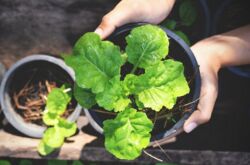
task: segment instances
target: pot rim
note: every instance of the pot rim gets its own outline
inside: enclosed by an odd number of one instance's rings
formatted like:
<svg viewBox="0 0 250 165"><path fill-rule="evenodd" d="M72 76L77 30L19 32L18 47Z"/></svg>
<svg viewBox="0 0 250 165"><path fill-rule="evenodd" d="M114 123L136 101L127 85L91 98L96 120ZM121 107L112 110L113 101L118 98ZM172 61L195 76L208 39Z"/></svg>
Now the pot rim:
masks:
<svg viewBox="0 0 250 165"><path fill-rule="evenodd" d="M17 115L17 113L14 109L14 108L9 109L9 107L12 107L10 102L10 98L8 94L7 95L8 85L9 81L11 81L11 77L20 67L24 65L32 62L43 61L51 63L59 67L63 70L71 77L73 81L75 80L75 76L73 70L66 65L63 60L60 59L55 57L43 54L34 54L29 56L28 56L18 61L10 67L10 68L4 75L1 83L0 90L0 96L1 106L5 116L10 124L20 132L28 136L36 138L41 138L43 135L44 130L45 131L46 127L40 126L36 124L30 123L25 123L20 115ZM77 119L81 112L81 105L77 104L74 110L71 114L67 119L67 120L71 121L75 121Z"/></svg>

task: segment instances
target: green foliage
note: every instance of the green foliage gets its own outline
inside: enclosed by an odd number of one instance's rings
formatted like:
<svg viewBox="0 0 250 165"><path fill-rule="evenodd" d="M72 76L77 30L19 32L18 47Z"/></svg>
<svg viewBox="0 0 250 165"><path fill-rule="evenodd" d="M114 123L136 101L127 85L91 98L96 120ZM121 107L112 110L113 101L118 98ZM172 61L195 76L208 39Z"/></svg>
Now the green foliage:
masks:
<svg viewBox="0 0 250 165"><path fill-rule="evenodd" d="M197 13L196 9L193 4L192 0L183 0L179 8L179 14L182 24L186 25L187 26L191 26L195 21L197 17Z"/></svg>
<svg viewBox="0 0 250 165"><path fill-rule="evenodd" d="M0 160L0 165L11 165L11 163L9 161L5 160Z"/></svg>
<svg viewBox="0 0 250 165"><path fill-rule="evenodd" d="M161 25L171 30L174 30L176 27L177 22L174 20L170 19L166 19L162 24L161 22Z"/></svg>
<svg viewBox="0 0 250 165"><path fill-rule="evenodd" d="M49 146L42 140L39 142L38 149L39 154L43 155L43 156L47 155L51 153L56 149L54 148Z"/></svg>
<svg viewBox="0 0 250 165"><path fill-rule="evenodd" d="M46 107L45 109L50 113L52 113L60 115L64 113L67 106L71 98L68 93L63 92L64 88L60 89L61 88L56 88L48 95L46 103Z"/></svg>
<svg viewBox="0 0 250 165"><path fill-rule="evenodd" d="M24 160L26 159L22 160L19 162L19 165L32 165L32 161L30 160Z"/></svg>
<svg viewBox="0 0 250 165"><path fill-rule="evenodd" d="M106 149L113 154L118 158L123 159L132 160L139 156L141 153L142 149L147 147L150 141L150 137L151 137L150 133L153 127L153 125L151 121L147 118L146 114L142 112L138 112L134 109L132 108L128 108L122 112L117 115L115 119L111 120L108 120L104 121L104 125L105 145Z"/></svg>
<svg viewBox="0 0 250 165"><path fill-rule="evenodd" d="M45 132L43 136L43 141L46 145L51 147L52 148L56 148L60 147L63 143L64 142L64 138L59 128L58 130L58 127L51 127L49 128L48 128Z"/></svg>
<svg viewBox="0 0 250 165"><path fill-rule="evenodd" d="M197 19L197 11L194 5L192 0L182 0L178 10L179 15L179 19L176 20L172 19L168 19L168 18L161 23L161 25L171 30L176 34L182 39L184 40L186 44L190 46L191 44L191 43L188 36L182 31L178 29L182 29L182 27L190 27L194 24Z"/></svg>
<svg viewBox="0 0 250 165"><path fill-rule="evenodd" d="M76 131L77 127L75 123L74 122L70 122L65 119L61 118L61 116L65 111L69 102L70 102L71 98L68 90L67 88L66 90L64 86L60 88L54 88L49 94L47 98L46 107L43 116L43 121L46 125L51 126L44 132L43 137L38 146L38 152L42 155L47 155L54 151L57 148L61 147L64 143L64 139L73 135Z"/></svg>
<svg viewBox="0 0 250 165"><path fill-rule="evenodd" d="M71 136L74 135L77 129L77 127L75 123L74 122L70 122L65 119L61 118L60 117L58 124L54 126L56 127L54 128L59 128L57 129L61 132L62 136L66 138Z"/></svg>
<svg viewBox="0 0 250 165"><path fill-rule="evenodd" d="M103 92L97 94L96 99L97 103L102 107L110 111L114 109L115 112L123 111L130 103L131 102L129 98L128 100L128 93L125 92L123 86L123 84L118 76L117 76L112 79Z"/></svg>
<svg viewBox="0 0 250 165"><path fill-rule="evenodd" d="M172 60L165 59L168 54L169 48L169 40L165 32L159 27L152 25L144 25L133 29L126 39L127 44L125 52L121 53L119 47L108 41L101 41L100 37L94 33L87 33L78 40L73 50L73 55L65 57L65 61L74 70L76 77L76 85L74 91L74 96L82 107L86 108L90 108L96 104L108 111L113 111L118 113L117 117L112 120L108 120L104 121L104 125L105 145L106 149L120 159L126 159L130 160L134 159L140 155L142 150L149 144L150 138L150 133L153 127L152 123L144 112L145 108L160 112L164 108L172 109L175 104L178 97L183 96L189 92L188 84L184 76L184 68L182 63ZM70 135L75 131L70 132L72 125L65 123L63 124L66 128L62 131L62 123L65 122L54 118L57 122L55 129L60 126L59 133L68 131ZM125 63L129 63L133 65L132 71L128 73L121 80L121 68ZM139 75L135 74L139 70L143 72ZM137 112L136 109L142 110L142 112ZM63 140L59 139L57 145ZM52 132L57 134L56 129ZM57 135L65 137L65 132L64 135Z"/></svg>
<svg viewBox="0 0 250 165"><path fill-rule="evenodd" d="M72 164L73 165L82 165L84 164L80 161L76 160L74 160Z"/></svg>
<svg viewBox="0 0 250 165"><path fill-rule="evenodd" d="M67 161L65 160L48 160L48 165L67 165Z"/></svg>
<svg viewBox="0 0 250 165"><path fill-rule="evenodd" d="M184 76L184 68L182 63L171 60L165 60L164 62L160 62L156 65L150 67L145 70L145 74L138 76L133 75L129 75L125 81L127 87L132 93L137 94L137 98L139 103L143 104L144 107L149 108L156 111L160 111L164 106L169 109L172 109L176 102L177 97L182 96L189 93L189 88Z"/></svg>
<svg viewBox="0 0 250 165"><path fill-rule="evenodd" d="M138 27L132 30L131 32L126 38L127 43L126 52L128 56L128 61L134 65L134 68L132 72L134 72L137 68L138 67L142 68L146 68L153 65L157 63L162 59L166 57L168 53L168 49L169 43L168 38L164 31L163 31L159 28L155 26L149 25L143 25L145 26Z"/></svg>
<svg viewBox="0 0 250 165"><path fill-rule="evenodd" d="M91 108L92 106L96 104L95 95L95 94L90 91L92 90L82 88L80 87L76 84L75 83L74 90L74 94L75 98L79 104L83 107L87 108Z"/></svg>
<svg viewBox="0 0 250 165"><path fill-rule="evenodd" d="M79 39L74 47L74 55L65 57L66 64L73 68L75 72L76 76L76 82L78 86L82 88L91 89L93 93L98 93L104 91L105 87L109 82L112 78L120 74L120 68L122 64L122 60L120 51L119 47L108 41L101 41L99 35L92 33L87 33Z"/></svg>
<svg viewBox="0 0 250 165"><path fill-rule="evenodd" d="M146 107L156 111L160 111L163 107L164 106L169 109L172 109L176 102L177 98L186 94L189 93L189 88L186 80L183 73L184 69L182 63L174 61L175 60L167 60L165 61L160 63L147 69L145 74L141 76L139 76L137 82L147 82L146 87L144 90L138 93L138 100Z"/></svg>

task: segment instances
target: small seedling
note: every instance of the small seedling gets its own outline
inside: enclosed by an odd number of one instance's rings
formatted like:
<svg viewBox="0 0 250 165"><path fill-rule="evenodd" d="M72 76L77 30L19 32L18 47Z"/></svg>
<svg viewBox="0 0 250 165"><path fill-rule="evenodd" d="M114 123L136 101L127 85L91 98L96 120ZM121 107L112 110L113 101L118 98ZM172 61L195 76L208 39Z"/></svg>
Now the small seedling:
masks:
<svg viewBox="0 0 250 165"><path fill-rule="evenodd" d="M70 93L70 88L66 89L65 85L60 88L55 88L48 94L45 109L43 113L43 122L48 126L47 130L43 133L43 138L40 142L38 148L38 152L42 155L47 155L63 145L65 138L69 137L75 134L77 127L75 123L74 122L70 122L60 116L65 112L65 111L71 99Z"/></svg>

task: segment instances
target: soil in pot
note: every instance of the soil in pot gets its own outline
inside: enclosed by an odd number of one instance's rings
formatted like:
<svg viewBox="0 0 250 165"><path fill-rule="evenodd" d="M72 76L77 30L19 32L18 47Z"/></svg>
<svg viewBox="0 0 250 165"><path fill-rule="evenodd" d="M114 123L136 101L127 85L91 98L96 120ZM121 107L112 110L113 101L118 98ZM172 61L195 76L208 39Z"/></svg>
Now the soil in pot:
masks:
<svg viewBox="0 0 250 165"><path fill-rule="evenodd" d="M169 48L170 52L167 58L174 59L180 61L184 64L185 70L185 76L189 83L190 91L188 95L178 98L177 102L172 110L162 109L159 113L146 108L145 112L154 124L154 128L152 133L154 138L158 138L162 136L164 132L172 127L175 123L181 119L186 112L189 112L193 109L189 107L197 102L191 103L193 97L196 85L194 80L196 72L192 65L192 63L184 49L173 39L170 39L170 46ZM117 113L105 111L101 107L96 106L89 110L90 115L100 127L103 127L103 121L107 119L111 119L115 117ZM109 38L112 42L120 46L123 51L126 45L125 41L125 37L130 33L131 28L124 29L117 32ZM132 66L128 63L122 67L121 72L122 77L131 72ZM143 74L142 70L138 69L135 73L138 75Z"/></svg>
<svg viewBox="0 0 250 165"><path fill-rule="evenodd" d="M12 99L12 105L16 108L14 108L17 113L22 117L24 121L29 123L36 124L41 126L45 126L42 120L42 113L45 108L46 102L46 98L48 94L52 89L56 87L60 87L64 84L69 84L70 88L74 87L73 86L73 81L71 77L65 74L63 70L57 66L52 64L45 61L38 61L29 63L19 68L19 69L15 74L12 79L11 83L9 87L9 92ZM67 110L62 116L66 118L73 112L75 107L76 107L77 103L73 98L67 108Z"/></svg>

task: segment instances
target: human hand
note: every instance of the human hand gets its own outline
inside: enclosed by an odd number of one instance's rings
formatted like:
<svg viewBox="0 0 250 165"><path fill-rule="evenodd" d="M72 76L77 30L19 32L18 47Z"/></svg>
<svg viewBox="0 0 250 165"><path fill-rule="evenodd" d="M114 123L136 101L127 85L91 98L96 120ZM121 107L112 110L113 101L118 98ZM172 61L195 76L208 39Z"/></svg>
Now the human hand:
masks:
<svg viewBox="0 0 250 165"><path fill-rule="evenodd" d="M217 96L218 90L218 72L221 67L228 66L233 66L237 65L250 64L250 25L248 25L220 35L213 36L199 42L193 46L191 48L193 52L200 67L201 79L201 86L200 99L197 108L193 113L187 120L184 125L184 131L188 133L195 129L199 125L207 122L210 120L211 116Z"/></svg>
<svg viewBox="0 0 250 165"><path fill-rule="evenodd" d="M193 113L184 124L184 131L187 133L191 132L194 129L199 125L207 122L210 120L214 105L217 97L218 89L218 71L220 67L220 64L216 57L216 53L213 52L210 48L211 45L216 44L212 41L214 40L213 38L209 38L209 39L199 42L193 46L191 48L194 54L199 65L200 72L201 78L201 87L199 103L198 102L197 110L193 112Z"/></svg>
<svg viewBox="0 0 250 165"><path fill-rule="evenodd" d="M175 0L121 0L112 11L111 11L102 18L102 21L95 31L96 33L100 35L102 39L103 39L110 35L115 29L116 28L123 25L127 23L142 22L146 22L154 24L157 24L164 20L169 14L174 4Z"/></svg>

